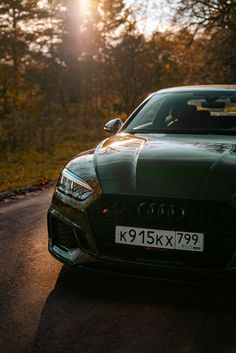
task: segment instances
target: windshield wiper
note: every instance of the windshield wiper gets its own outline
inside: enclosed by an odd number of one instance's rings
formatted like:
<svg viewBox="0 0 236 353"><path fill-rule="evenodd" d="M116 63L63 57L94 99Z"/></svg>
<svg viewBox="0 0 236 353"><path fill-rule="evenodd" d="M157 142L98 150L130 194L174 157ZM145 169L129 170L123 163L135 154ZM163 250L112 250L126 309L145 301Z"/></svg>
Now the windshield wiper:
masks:
<svg viewBox="0 0 236 353"><path fill-rule="evenodd" d="M128 130L124 131L131 134L141 134L145 133L150 134L191 134L214 135L236 135L236 130L230 130L226 129L222 130L173 130L165 129L162 129L158 130L138 130L126 131Z"/></svg>
<svg viewBox="0 0 236 353"><path fill-rule="evenodd" d="M236 130L229 129L229 130L227 129L223 129L225 130L213 130L208 132L208 134L224 135L236 135Z"/></svg>

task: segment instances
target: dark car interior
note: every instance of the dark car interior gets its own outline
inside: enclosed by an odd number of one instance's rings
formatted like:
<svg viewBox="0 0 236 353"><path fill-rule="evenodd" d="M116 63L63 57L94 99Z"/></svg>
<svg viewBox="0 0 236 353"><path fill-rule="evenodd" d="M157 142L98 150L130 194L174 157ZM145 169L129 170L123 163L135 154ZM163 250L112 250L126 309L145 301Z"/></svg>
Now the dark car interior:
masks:
<svg viewBox="0 0 236 353"><path fill-rule="evenodd" d="M143 108L131 122L127 129L130 130L130 126L134 131L143 132L160 132L164 131L173 132L198 131L202 132L221 131L236 131L236 112L235 95L210 94L203 94L195 95L187 93L189 94L177 94L167 95L158 99L152 99Z"/></svg>

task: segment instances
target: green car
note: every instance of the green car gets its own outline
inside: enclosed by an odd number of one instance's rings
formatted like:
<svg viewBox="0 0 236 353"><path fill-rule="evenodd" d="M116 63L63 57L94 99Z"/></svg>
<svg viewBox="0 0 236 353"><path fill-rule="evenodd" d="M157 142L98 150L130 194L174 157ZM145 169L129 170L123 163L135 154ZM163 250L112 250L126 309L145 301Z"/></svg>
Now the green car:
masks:
<svg viewBox="0 0 236 353"><path fill-rule="evenodd" d="M150 95L130 116L124 123L118 118L111 120L105 125L105 129L114 135L103 141L94 149L82 153L69 162L60 175L48 214L49 250L56 258L66 263L94 270L172 281L236 283L236 86L193 86L164 89Z"/></svg>

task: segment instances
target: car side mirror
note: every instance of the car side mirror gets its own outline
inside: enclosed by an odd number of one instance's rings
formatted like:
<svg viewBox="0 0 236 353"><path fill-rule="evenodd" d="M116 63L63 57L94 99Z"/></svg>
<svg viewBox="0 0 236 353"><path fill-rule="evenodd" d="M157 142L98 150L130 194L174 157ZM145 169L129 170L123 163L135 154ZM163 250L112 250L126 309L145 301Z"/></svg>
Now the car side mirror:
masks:
<svg viewBox="0 0 236 353"><path fill-rule="evenodd" d="M104 127L104 130L110 133L114 134L122 127L123 123L121 119L120 118L116 118L114 119L113 119L107 122Z"/></svg>

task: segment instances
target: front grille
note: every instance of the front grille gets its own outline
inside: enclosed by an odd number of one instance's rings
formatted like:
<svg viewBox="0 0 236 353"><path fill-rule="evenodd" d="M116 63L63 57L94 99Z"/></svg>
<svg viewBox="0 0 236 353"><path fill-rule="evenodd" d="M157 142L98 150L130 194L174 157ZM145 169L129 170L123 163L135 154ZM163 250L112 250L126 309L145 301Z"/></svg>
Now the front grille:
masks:
<svg viewBox="0 0 236 353"><path fill-rule="evenodd" d="M104 195L87 209L91 230L99 251L100 255L109 256L126 260L149 262L155 264L165 264L185 267L218 269L224 268L232 256L236 248L236 210L230 205L226 203L210 201L186 200L162 199L141 197L109 195ZM175 250L149 249L143 247L122 245L114 242L116 225L171 230L205 233L204 253ZM160 217L156 214L152 216L147 214L144 216L137 214L137 208L142 202L154 203L157 207L162 204L171 205L175 205L185 210L185 214L184 218L179 217L177 218ZM109 209L109 213L105 214L101 213L105 209Z"/></svg>
<svg viewBox="0 0 236 353"><path fill-rule="evenodd" d="M75 235L74 228L70 226L63 222L62 222L55 218L52 218L52 232L53 236L52 241L53 239L53 244L68 249L78 248L78 243Z"/></svg>

